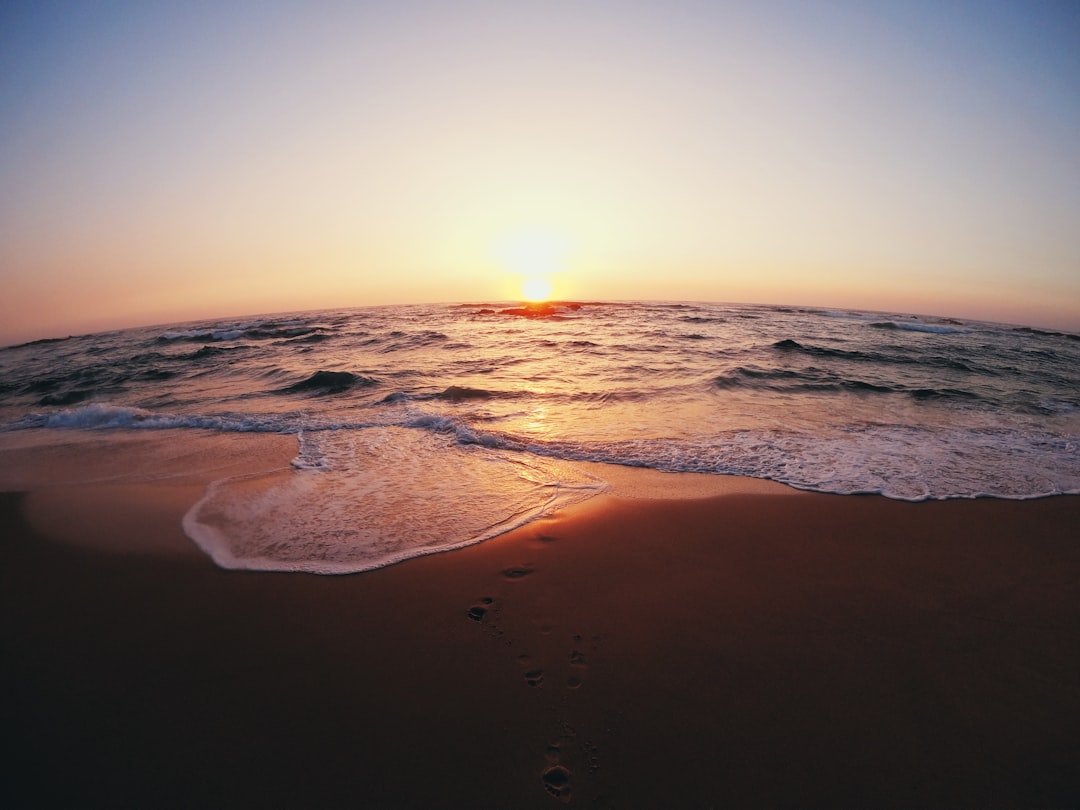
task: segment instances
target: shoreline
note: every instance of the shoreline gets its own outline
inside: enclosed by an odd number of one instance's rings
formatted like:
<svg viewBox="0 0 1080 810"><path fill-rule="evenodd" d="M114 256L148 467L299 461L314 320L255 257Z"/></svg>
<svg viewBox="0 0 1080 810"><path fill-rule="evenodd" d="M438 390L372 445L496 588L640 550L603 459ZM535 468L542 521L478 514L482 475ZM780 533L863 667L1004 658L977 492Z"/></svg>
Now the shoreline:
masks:
<svg viewBox="0 0 1080 810"><path fill-rule="evenodd" d="M177 512L198 483L194 469L211 458L195 441L176 459L177 475L133 488L125 482L51 488L64 496L0 494L0 610L3 638L7 779L0 796L5 806L431 807L676 806L1071 806L1080 795L1074 764L1080 750L1080 543L1080 497L899 502L876 496L747 493L681 500L599 496L487 541L354 575L322 576L221 570L200 552L179 554ZM220 462L274 469L288 446L272 438L261 452L249 443L219 446ZM48 537L27 523L28 513L50 515L69 537ZM678 491L680 474L653 473L662 480Z"/></svg>
<svg viewBox="0 0 1080 810"><path fill-rule="evenodd" d="M42 430L6 436L0 446L6 469L0 471L0 491L26 492L23 513L35 532L54 541L116 553L159 554L168 556L199 555L211 559L216 556L195 539L188 526L194 510L216 484L249 481L254 490L264 489L293 472L291 464L298 454L295 434L237 433L165 429L141 432L119 430L81 432ZM674 473L595 462L562 461L563 465L605 483L608 488L579 502L584 504L598 497L692 499L741 494L801 495L803 491L768 480L700 473ZM490 537L407 557L366 570L400 564L420 556L447 553L494 539ZM226 570L262 570L301 574L305 571L221 565ZM365 572L344 570L314 574L337 576ZM530 517L523 526L543 516ZM515 531L519 526L494 535Z"/></svg>

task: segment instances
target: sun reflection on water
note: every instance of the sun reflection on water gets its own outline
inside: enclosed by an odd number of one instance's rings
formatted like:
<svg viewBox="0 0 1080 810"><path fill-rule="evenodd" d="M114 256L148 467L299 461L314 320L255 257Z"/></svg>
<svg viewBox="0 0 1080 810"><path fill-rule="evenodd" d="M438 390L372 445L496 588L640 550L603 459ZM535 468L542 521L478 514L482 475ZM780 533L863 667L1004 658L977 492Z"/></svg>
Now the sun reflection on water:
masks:
<svg viewBox="0 0 1080 810"><path fill-rule="evenodd" d="M538 438L550 439L554 437L554 431L549 419L550 415L547 407L542 405L538 405L531 410L523 426L526 432L531 436Z"/></svg>

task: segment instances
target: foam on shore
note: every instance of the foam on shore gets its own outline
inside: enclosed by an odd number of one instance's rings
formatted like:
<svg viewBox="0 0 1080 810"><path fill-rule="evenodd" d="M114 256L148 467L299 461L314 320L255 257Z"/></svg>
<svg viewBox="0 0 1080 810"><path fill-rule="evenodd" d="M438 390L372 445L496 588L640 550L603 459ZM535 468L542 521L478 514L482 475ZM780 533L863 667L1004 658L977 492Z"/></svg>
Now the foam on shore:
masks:
<svg viewBox="0 0 1080 810"><path fill-rule="evenodd" d="M457 445L444 436L400 428L384 428L357 433L327 431L305 436L293 471L264 476L238 477L215 481L184 517L184 531L220 566L227 568L337 574L365 571L415 557L479 543L607 489L605 482L564 462L524 454Z"/></svg>
<svg viewBox="0 0 1080 810"><path fill-rule="evenodd" d="M160 554L204 553L224 568L347 574L478 543L605 492L620 498L700 498L731 494L795 494L799 491L774 482L728 476L680 473L591 462L572 462L454 443L448 436L399 428L364 431L316 431L297 436L182 430L130 431L121 430L16 432L0 436L0 489L30 491L24 505L29 520L43 535L66 543L121 553Z"/></svg>

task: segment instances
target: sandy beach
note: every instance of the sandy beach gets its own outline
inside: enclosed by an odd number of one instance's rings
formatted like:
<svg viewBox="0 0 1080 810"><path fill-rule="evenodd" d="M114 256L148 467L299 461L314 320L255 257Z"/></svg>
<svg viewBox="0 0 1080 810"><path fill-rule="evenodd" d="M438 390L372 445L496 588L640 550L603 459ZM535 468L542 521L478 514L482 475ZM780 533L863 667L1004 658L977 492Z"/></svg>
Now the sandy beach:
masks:
<svg viewBox="0 0 1080 810"><path fill-rule="evenodd" d="M207 436L178 448L163 434L105 456L88 452L93 440L77 437L42 460L41 448L6 448L0 507L5 774L0 801L6 807L554 807L561 801L584 807L1070 807L1080 802L1080 635L1080 497L904 503L873 496L829 496L731 478L725 494L711 494L699 476L627 473L613 491L476 546L345 577L218 570L182 533L180 519L208 481L229 473L283 468L296 448L288 436ZM152 478L132 467L135 457L166 473Z"/></svg>
<svg viewBox="0 0 1080 810"><path fill-rule="evenodd" d="M743 810L1080 810L1080 2L699 2L0 2L0 810Z"/></svg>

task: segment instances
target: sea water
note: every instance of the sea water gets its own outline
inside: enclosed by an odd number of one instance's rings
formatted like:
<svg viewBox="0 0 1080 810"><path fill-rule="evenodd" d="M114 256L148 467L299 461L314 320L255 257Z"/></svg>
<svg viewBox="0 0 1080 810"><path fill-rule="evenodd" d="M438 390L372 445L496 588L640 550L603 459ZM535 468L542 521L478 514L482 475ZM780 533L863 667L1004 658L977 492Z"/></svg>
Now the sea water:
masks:
<svg viewBox="0 0 1080 810"><path fill-rule="evenodd" d="M216 482L185 518L185 529L219 564L229 567L330 572L356 571L479 541L606 489L606 483L565 462L579 460L770 479L811 491L878 494L909 501L980 496L1017 499L1080 491L1080 335L966 320L851 311L746 305L594 302L527 309L491 304L380 307L200 322L36 342L0 350L0 431L127 431L165 429L290 433L298 438L291 472L266 481L227 479Z"/></svg>

